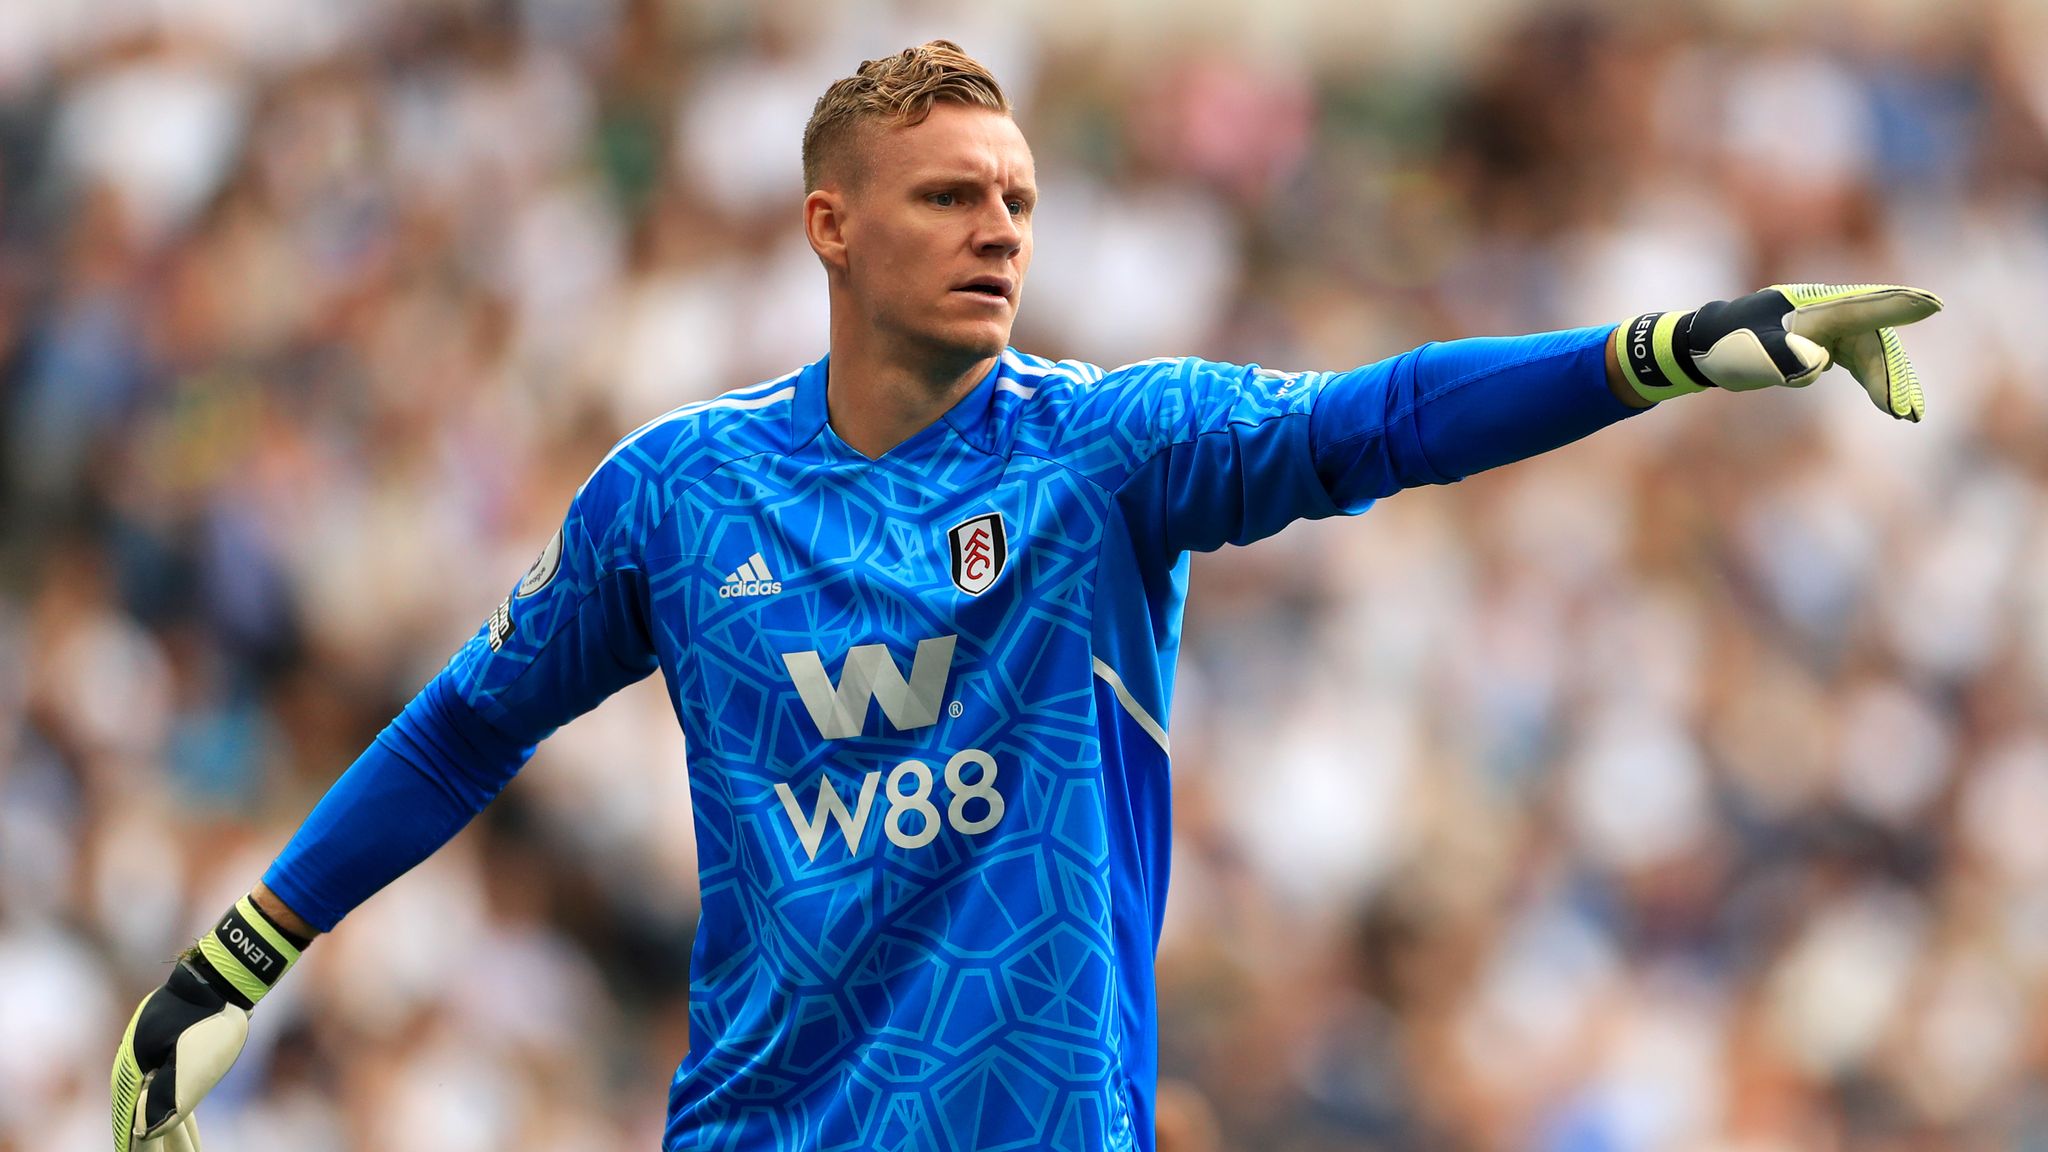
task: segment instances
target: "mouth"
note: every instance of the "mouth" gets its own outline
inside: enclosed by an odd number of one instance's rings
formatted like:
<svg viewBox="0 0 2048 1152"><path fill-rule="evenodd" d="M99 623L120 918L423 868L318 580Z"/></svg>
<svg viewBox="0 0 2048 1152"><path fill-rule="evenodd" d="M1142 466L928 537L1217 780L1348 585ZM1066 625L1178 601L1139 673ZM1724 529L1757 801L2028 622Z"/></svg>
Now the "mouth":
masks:
<svg viewBox="0 0 2048 1152"><path fill-rule="evenodd" d="M992 275L983 275L968 280L954 287L952 293L976 296L993 301L1008 302L1014 289L1014 282L1007 277Z"/></svg>

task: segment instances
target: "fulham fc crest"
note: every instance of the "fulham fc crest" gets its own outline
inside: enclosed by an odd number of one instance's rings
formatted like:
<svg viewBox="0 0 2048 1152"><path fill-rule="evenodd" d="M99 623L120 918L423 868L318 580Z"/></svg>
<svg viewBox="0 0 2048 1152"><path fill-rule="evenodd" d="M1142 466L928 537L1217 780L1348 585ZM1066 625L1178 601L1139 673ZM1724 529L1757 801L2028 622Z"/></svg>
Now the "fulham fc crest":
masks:
<svg viewBox="0 0 2048 1152"><path fill-rule="evenodd" d="M951 560L950 570L953 583L964 592L977 596L992 586L1004 568L1007 560L1007 543L1004 522L999 512L990 512L968 519L949 530L949 539Z"/></svg>

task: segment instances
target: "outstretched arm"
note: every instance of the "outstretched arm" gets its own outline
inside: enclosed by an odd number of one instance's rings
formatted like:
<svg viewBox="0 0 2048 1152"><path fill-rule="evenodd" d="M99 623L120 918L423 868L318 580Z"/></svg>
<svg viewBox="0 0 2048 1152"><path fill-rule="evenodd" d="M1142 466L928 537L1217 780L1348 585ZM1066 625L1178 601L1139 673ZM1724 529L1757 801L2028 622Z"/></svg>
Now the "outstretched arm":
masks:
<svg viewBox="0 0 2048 1152"><path fill-rule="evenodd" d="M1077 424L1085 428L1137 425L1147 433L1116 490L1127 515L1169 556L1261 539L1295 520L1361 511L1376 499L1409 487L1443 483L1555 449L1672 397L1713 388L1735 391L1810 384L1831 362L1845 364L1882 411L1916 421L1923 411L1918 380L1893 328L1932 315L1941 301L1921 290L1886 286L1785 285L1687 312L1649 313L1626 324L1522 336L1473 338L1429 344L1380 362L1341 373L1288 373L1187 359L1149 361L1118 370L1096 394L1104 410Z"/></svg>
<svg viewBox="0 0 2048 1152"><path fill-rule="evenodd" d="M577 495L563 528L488 621L356 760L322 799L253 891L238 902L181 958L165 983L140 1003L117 1049L111 1082L116 1152L198 1152L198 1132L193 1110L235 1061L247 1037L249 1014L321 931L330 930L350 909L438 849L492 800L552 730L653 669L656 661L644 614L645 590L631 547L631 491L618 466L599 470Z"/></svg>
<svg viewBox="0 0 2048 1152"><path fill-rule="evenodd" d="M1848 368L1877 407L1900 420L1919 421L1924 411L1919 379L1894 329L1938 312L1940 298L1919 289L1879 285L1836 286L1779 285L1686 312L1649 313L1606 331L1596 354L1585 343L1602 330L1455 341L1423 348L1341 378L1317 404L1319 464L1359 470L1386 469L1369 491L1339 494L1379 496L1420 481L1445 482L1550 450L1660 401L1712 388L1734 391L1807 386L1835 362ZM1380 452L1359 457L1331 450L1346 440L1369 440ZM1403 412L1412 412L1412 437L1399 435ZM1587 377L1588 371L1604 374L1605 395ZM1324 404L1334 404L1336 418L1324 429Z"/></svg>
<svg viewBox="0 0 2048 1152"><path fill-rule="evenodd" d="M1418 483L1449 481L1552 449L1660 401L1711 388L1743 392L1771 386L1805 387L1834 362L1848 367L1875 405L1896 418L1917 422L1925 411L1918 377L1894 329L1938 312L1940 298L1919 289L1880 285L1805 285L1782 285L1687 312L1649 313L1611 329L1455 341L1425 347L1330 381L1314 407L1316 464L1341 508Z"/></svg>

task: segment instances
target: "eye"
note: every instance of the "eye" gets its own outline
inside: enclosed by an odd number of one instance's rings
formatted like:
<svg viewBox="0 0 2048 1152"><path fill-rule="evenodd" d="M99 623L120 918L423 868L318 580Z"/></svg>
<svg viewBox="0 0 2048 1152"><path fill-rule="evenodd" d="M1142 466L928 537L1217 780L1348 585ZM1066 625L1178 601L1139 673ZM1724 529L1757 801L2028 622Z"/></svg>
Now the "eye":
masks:
<svg viewBox="0 0 2048 1152"><path fill-rule="evenodd" d="M1007 205L1010 215L1020 217L1026 214L1026 206L1024 202L1020 200L1012 200L1007 202Z"/></svg>
<svg viewBox="0 0 2048 1152"><path fill-rule="evenodd" d="M953 192L941 192L932 194L926 198L936 207L951 207L957 202L957 198Z"/></svg>

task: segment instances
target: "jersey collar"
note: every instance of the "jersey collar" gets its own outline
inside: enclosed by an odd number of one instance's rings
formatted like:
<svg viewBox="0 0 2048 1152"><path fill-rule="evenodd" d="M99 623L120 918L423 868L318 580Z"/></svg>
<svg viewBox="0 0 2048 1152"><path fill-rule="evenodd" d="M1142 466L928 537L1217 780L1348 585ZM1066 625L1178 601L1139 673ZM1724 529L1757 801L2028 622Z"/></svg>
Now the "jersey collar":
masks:
<svg viewBox="0 0 2048 1152"><path fill-rule="evenodd" d="M796 393L791 411L791 449L799 449L815 440L828 424L826 392L828 354L801 369L796 380Z"/></svg>
<svg viewBox="0 0 2048 1152"><path fill-rule="evenodd" d="M927 442L941 423L949 426L969 443L984 451L992 451L995 437L991 421L991 409L1000 381L1013 374L1014 351L1006 349L977 385L945 412L935 424L920 431L890 451L889 456ZM796 392L792 409L792 448L797 448L815 441L829 424L827 393L829 373L829 354L801 369L795 382Z"/></svg>

